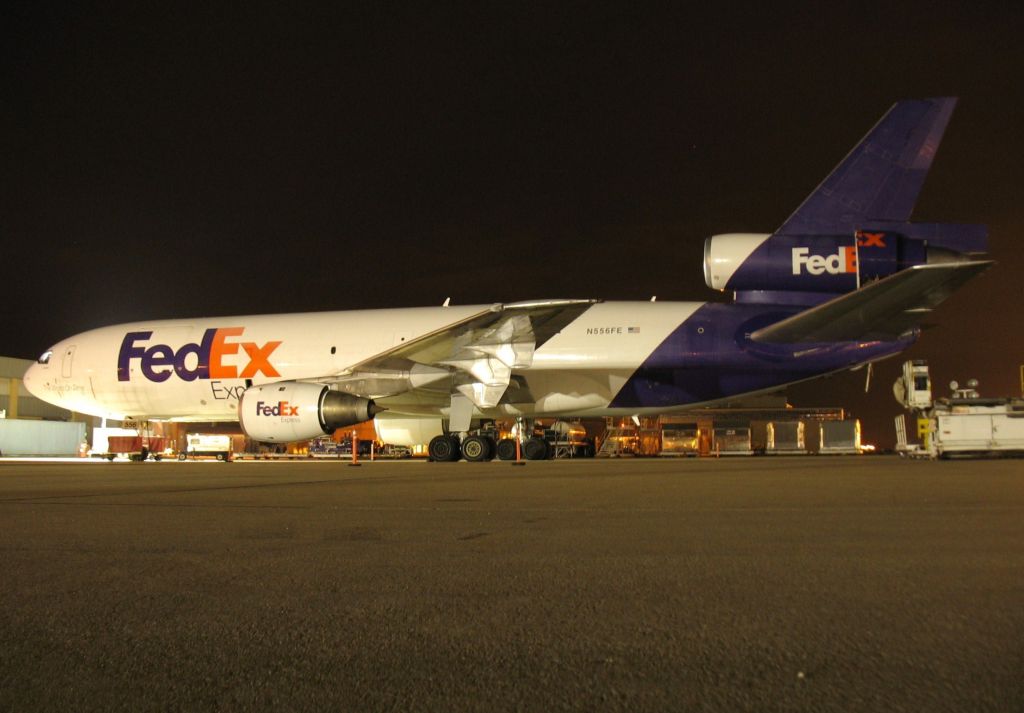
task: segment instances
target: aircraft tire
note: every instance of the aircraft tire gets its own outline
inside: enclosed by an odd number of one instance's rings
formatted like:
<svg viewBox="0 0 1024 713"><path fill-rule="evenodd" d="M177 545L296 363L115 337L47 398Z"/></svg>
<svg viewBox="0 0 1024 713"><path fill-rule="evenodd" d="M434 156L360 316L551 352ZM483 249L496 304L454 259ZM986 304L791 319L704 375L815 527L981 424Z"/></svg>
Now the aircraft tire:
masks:
<svg viewBox="0 0 1024 713"><path fill-rule="evenodd" d="M500 460L507 461L515 460L516 456L516 444L515 439L507 438L498 441L495 451L497 456Z"/></svg>
<svg viewBox="0 0 1024 713"><path fill-rule="evenodd" d="M459 461L462 457L461 446L461 442L459 437L455 435L449 435L449 439L452 444L452 455L450 458L451 462Z"/></svg>
<svg viewBox="0 0 1024 713"><path fill-rule="evenodd" d="M470 462L480 462L490 460L492 449L489 439L479 436L469 436L462 442L461 447L463 457Z"/></svg>
<svg viewBox="0 0 1024 713"><path fill-rule="evenodd" d="M451 436L442 435L432 438L428 446L428 454L431 460L438 462L450 462L458 460L461 454L457 437Z"/></svg>
<svg viewBox="0 0 1024 713"><path fill-rule="evenodd" d="M524 455L527 460L545 460L549 458L550 450L548 442L542 438L538 437L533 437L526 441L524 449Z"/></svg>

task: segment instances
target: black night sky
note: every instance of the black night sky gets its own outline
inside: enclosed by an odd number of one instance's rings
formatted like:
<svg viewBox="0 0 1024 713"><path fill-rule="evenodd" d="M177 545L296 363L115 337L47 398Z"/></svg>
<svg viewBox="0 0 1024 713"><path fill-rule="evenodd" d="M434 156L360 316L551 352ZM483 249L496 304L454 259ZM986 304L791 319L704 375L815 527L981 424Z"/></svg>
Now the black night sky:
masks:
<svg viewBox="0 0 1024 713"><path fill-rule="evenodd" d="M5 283L0 355L30 358L64 336L106 324L149 318L426 305L560 297L679 300L724 299L704 286L701 267L703 239L721 231L770 232L781 223L893 102L901 98L954 95L961 99L915 213L915 220L986 222L996 267L952 297L908 356L930 359L936 383L977 376L986 395L1016 394L1024 349L1021 285L1024 181L1024 14L1017 3L726 3L718 10L700 5L468 4L252 3L191 8L174 4L18 4L5 6L0 24L0 223ZM790 391L797 405L845 405L865 420L866 440L891 441L891 417L900 410L888 392L901 359L879 364L868 396L860 373L839 376Z"/></svg>

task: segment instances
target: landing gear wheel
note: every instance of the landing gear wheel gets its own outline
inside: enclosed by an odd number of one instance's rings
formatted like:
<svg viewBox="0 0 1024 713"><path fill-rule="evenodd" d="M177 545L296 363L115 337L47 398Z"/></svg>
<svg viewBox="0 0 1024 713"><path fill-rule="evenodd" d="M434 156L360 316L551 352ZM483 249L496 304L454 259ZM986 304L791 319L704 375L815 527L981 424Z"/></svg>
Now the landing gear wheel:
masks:
<svg viewBox="0 0 1024 713"><path fill-rule="evenodd" d="M441 435L433 438L428 445L428 454L431 460L438 462L450 462L458 460L461 454L458 438L454 436L449 436Z"/></svg>
<svg viewBox="0 0 1024 713"><path fill-rule="evenodd" d="M548 459L550 451L548 442L542 438L538 437L533 437L526 441L524 449L524 454L527 460L544 460Z"/></svg>
<svg viewBox="0 0 1024 713"><path fill-rule="evenodd" d="M177 458L180 461L185 461L187 457L187 453L178 453Z"/></svg>
<svg viewBox="0 0 1024 713"><path fill-rule="evenodd" d="M461 443L462 454L465 459L470 462L482 462L490 459L492 451L492 444L488 438L477 436L469 436Z"/></svg>
<svg viewBox="0 0 1024 713"><path fill-rule="evenodd" d="M500 440L497 444L496 449L497 456L500 460L507 461L516 460L516 440L509 438Z"/></svg>

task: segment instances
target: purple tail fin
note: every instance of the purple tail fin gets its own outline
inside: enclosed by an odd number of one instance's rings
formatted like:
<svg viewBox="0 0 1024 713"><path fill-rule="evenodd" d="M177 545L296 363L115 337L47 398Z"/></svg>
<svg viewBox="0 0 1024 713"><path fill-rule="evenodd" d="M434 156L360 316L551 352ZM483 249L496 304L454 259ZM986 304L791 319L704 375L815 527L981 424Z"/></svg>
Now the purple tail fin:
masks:
<svg viewBox="0 0 1024 713"><path fill-rule="evenodd" d="M710 237L705 247L705 272L709 287L734 290L738 301L795 303L786 293L799 292L802 303L826 299L828 294L856 291L864 284L916 266L976 260L987 251L987 229L984 225L910 222L911 214L957 100L953 98L898 101L774 234L727 234Z"/></svg>
<svg viewBox="0 0 1024 713"><path fill-rule="evenodd" d="M850 234L870 223L879 222L901 223L908 221L955 105L956 97L898 101L775 233L779 235L821 235Z"/></svg>

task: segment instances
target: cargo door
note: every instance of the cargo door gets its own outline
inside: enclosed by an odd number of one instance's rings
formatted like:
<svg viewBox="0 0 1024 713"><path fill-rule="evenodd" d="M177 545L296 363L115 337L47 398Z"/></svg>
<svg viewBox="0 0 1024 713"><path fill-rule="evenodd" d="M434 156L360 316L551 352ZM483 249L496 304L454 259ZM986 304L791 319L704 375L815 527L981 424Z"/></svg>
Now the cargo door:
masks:
<svg viewBox="0 0 1024 713"><path fill-rule="evenodd" d="M65 378L70 379L72 375L72 366L74 354L76 347L75 345L69 345L64 351L62 363L62 377Z"/></svg>

